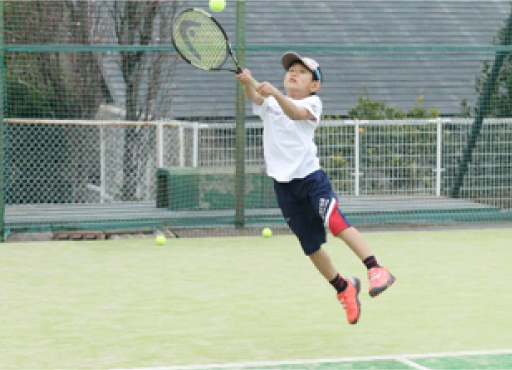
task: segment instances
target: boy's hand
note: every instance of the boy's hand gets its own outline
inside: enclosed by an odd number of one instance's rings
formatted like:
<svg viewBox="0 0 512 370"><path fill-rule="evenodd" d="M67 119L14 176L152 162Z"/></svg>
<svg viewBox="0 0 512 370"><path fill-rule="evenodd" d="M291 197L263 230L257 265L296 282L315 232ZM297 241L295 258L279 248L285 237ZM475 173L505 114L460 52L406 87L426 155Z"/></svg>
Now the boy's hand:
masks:
<svg viewBox="0 0 512 370"><path fill-rule="evenodd" d="M236 78L241 84L246 85L250 84L252 80L252 76L250 70L246 69L245 68L242 72L236 75Z"/></svg>
<svg viewBox="0 0 512 370"><path fill-rule="evenodd" d="M253 79L251 73L248 69L244 69L241 73L236 74L236 78L242 85L245 97L249 100L258 105L261 105L264 99L262 96L257 93L255 89L259 86L258 82Z"/></svg>
<svg viewBox="0 0 512 370"><path fill-rule="evenodd" d="M273 85L267 82L259 83L255 88L256 92L263 97L266 98L270 96L274 96L278 91ZM237 80L244 85L249 86L253 86L253 79L250 70L244 69L242 72L236 75Z"/></svg>
<svg viewBox="0 0 512 370"><path fill-rule="evenodd" d="M264 83L260 83L256 89L256 92L260 94L262 97L266 98L270 96L274 96L275 97L279 92L279 90L273 86L273 85L268 82L262 82Z"/></svg>

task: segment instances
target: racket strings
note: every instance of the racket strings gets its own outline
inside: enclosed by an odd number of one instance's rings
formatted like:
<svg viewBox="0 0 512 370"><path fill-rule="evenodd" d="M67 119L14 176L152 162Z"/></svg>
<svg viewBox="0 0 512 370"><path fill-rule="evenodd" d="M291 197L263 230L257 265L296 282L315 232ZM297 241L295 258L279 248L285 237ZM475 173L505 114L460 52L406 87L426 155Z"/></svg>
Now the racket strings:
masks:
<svg viewBox="0 0 512 370"><path fill-rule="evenodd" d="M177 18L173 28L173 37L176 48L184 58L188 60L193 64L202 69L212 69L220 67L227 58L227 47L224 35L215 22L208 17L199 12L191 11L184 13Z"/></svg>

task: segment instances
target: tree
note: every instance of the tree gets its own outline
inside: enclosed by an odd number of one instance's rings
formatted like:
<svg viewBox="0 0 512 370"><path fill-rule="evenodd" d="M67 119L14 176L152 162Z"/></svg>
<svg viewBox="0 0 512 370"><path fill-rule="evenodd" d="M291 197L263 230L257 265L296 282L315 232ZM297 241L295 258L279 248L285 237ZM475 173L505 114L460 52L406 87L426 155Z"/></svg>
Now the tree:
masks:
<svg viewBox="0 0 512 370"><path fill-rule="evenodd" d="M461 102L462 116L475 116L458 168L451 191L449 196L459 198L475 150L478 150L477 141L481 138L481 134L485 117L509 117L512 112L511 100L512 94L512 79L511 52L497 49L495 53L495 57L491 67L489 61L483 61L483 75L476 78L476 90L479 95L476 106L472 109L465 100ZM503 47L507 47L512 44L512 13L510 13L504 26L493 40L493 44ZM494 143L503 141L505 148L499 155L495 154L497 163L499 157L505 157L507 162L511 161L509 156L510 150L506 145L510 140L504 132L507 132L507 124L503 123L500 127L494 127L493 138ZM497 176L508 190L510 187L510 173ZM485 141L482 146L484 150L491 145Z"/></svg>
<svg viewBox="0 0 512 370"><path fill-rule="evenodd" d="M512 117L512 54L503 52L497 52L496 55L501 57L499 71L496 77L492 79L493 83L490 87L489 101L485 105L483 114L487 117ZM475 77L475 81L474 88L478 95L476 103L473 108L465 99L461 101L461 112L464 117L475 117L478 113L482 102L485 97L486 85L491 79L493 61L485 59L482 63L481 75ZM507 38L505 34L507 26L505 25L492 40L492 45L503 46L510 45L510 34Z"/></svg>
<svg viewBox="0 0 512 370"><path fill-rule="evenodd" d="M178 9L179 1L168 1L148 0L146 1L108 1L100 2L96 5L98 15L106 14L108 17L97 16L98 21L93 30L93 38L96 43L114 42L119 45L133 46L139 45L144 47L153 44L171 44L171 22ZM171 95L163 93L163 84L170 82L174 68L179 59L174 53L158 51L141 50L123 50L116 54L115 61L122 75L125 93L125 121L146 121L156 119L158 114L165 114L166 106L170 105ZM120 196L124 200L136 200L137 178L137 173L143 173L138 167L145 166L144 155L137 151L145 145L144 138L149 135L142 126L126 126L125 131L123 162L123 182Z"/></svg>
<svg viewBox="0 0 512 370"><path fill-rule="evenodd" d="M7 78L11 86L17 86L21 89L38 96L42 110L47 118L57 118L66 119L81 118L88 119L93 117L100 102L104 100L103 89L103 80L98 62L91 52L75 52L71 50L65 52L55 51L33 52L6 52L4 60ZM13 45L83 44L87 44L90 25L89 6L87 1L32 1L28 2L10 1L5 3L5 43ZM18 111L23 97L17 96L7 106L7 115L11 107ZM30 115L41 116L40 112L34 112Z"/></svg>
<svg viewBox="0 0 512 370"><path fill-rule="evenodd" d="M99 63L92 52L77 52L70 49L52 47L48 45L88 44L90 22L90 9L88 1L8 1L1 5L4 9L5 44L20 46L20 51L4 52L6 83L5 116L14 118L90 119L96 114L97 108L104 99L103 81ZM86 126L79 128L61 125L11 125L7 132L21 140L7 144L8 178L8 203L47 203L76 201L75 192L82 191L97 171L93 160L95 153L81 143L94 139L94 129ZM35 51L28 47L23 51L23 45L49 46L47 51ZM88 156L89 161L84 161L84 155Z"/></svg>
<svg viewBox="0 0 512 370"><path fill-rule="evenodd" d="M171 22L180 2L176 0L123 1L119 0L91 1L85 0L62 0L58 1L5 2L5 44L20 45L56 45L43 52L10 52L5 54L6 73L10 92L6 106L7 116L71 119L90 119L95 117L101 104L111 99L103 76L113 73L106 65L106 55L112 56L124 83L124 94L125 121L145 121L157 119L157 114L164 115L170 107L171 93L162 89L164 83L168 84L178 59L175 53L148 50L150 44L171 44L170 37ZM150 130L141 126L126 126L123 159L123 180L120 197L124 200L136 200L137 186L146 166L150 144L155 143ZM118 52L93 52L76 50L75 44L87 46L104 45L141 46L140 51L134 48L122 49ZM61 133L76 144L72 129ZM84 161L79 152L74 154L77 164ZM80 146L75 144L70 150Z"/></svg>

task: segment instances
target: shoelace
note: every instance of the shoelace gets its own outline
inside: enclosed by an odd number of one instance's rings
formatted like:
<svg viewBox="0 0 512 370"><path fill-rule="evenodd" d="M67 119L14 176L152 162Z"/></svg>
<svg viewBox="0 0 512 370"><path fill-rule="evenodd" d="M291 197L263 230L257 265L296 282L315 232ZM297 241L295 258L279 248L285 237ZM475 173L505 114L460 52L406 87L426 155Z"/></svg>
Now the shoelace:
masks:
<svg viewBox="0 0 512 370"><path fill-rule="evenodd" d="M344 296L340 298L338 298L338 299L341 304L346 311L348 311L348 307L345 301L345 297Z"/></svg>
<svg viewBox="0 0 512 370"><path fill-rule="evenodd" d="M380 277L380 275L381 271L379 269L375 268L371 269L370 268L369 274L369 278L371 282L372 282Z"/></svg>

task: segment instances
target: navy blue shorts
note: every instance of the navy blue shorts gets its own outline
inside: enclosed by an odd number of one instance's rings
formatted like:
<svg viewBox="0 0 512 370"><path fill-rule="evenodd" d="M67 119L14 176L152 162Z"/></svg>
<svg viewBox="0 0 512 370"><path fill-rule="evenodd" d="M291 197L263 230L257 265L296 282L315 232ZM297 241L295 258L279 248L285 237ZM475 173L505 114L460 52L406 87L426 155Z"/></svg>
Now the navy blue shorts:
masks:
<svg viewBox="0 0 512 370"><path fill-rule="evenodd" d="M338 199L332 188L328 178L323 170L318 170L302 179L295 179L290 182L281 183L274 180L274 188L277 198L278 204L286 221L290 228L299 240L305 254L309 256L319 250L322 244L326 242L326 228L329 228L333 235L337 235L338 233L351 226L349 222L338 208Z"/></svg>

